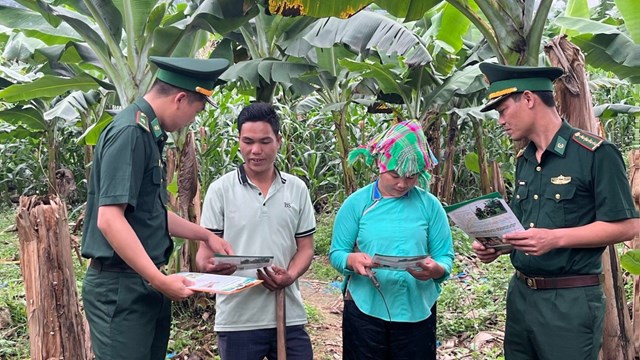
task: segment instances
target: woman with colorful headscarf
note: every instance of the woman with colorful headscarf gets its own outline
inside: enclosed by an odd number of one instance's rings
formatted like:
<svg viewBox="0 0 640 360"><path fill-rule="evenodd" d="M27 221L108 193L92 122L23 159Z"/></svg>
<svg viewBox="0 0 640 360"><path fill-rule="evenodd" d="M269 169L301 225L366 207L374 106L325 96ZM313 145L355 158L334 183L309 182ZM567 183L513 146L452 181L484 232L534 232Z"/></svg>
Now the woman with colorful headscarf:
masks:
<svg viewBox="0 0 640 360"><path fill-rule="evenodd" d="M380 175L376 181L355 192L347 198L336 215L329 258L332 265L345 276L343 291L345 295L343 318L343 359L436 359L436 301L441 291L440 285L449 275L454 257L450 229L446 215L438 199L427 191L430 177L428 170L436 164L419 123L415 121L404 121L393 126L386 132L349 154L351 163L359 156L364 156L368 164L377 163ZM375 254L404 257L427 256L418 262L409 263L405 272L380 268L372 259Z"/></svg>

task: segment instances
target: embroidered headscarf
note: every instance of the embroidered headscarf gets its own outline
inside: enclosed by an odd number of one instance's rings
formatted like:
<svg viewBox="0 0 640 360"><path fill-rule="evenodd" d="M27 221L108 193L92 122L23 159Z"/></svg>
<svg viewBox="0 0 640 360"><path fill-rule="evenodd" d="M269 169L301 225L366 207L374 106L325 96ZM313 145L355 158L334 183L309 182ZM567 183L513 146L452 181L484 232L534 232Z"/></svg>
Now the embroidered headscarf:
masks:
<svg viewBox="0 0 640 360"><path fill-rule="evenodd" d="M419 174L421 185L425 186L429 184L431 176L427 171L437 165L437 160L431 151L423 132L421 125L416 120L409 120L395 124L385 132L369 141L366 145L363 145L351 151L348 158L350 165L360 156L364 157L367 164L370 165L376 160L380 173L391 171L396 171L400 176L404 177Z"/></svg>

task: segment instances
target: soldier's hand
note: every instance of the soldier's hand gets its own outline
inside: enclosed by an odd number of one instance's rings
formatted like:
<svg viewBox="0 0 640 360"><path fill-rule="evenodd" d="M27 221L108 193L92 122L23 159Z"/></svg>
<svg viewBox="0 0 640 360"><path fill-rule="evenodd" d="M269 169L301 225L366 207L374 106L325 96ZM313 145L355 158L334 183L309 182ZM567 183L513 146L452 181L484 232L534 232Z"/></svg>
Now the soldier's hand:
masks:
<svg viewBox="0 0 640 360"><path fill-rule="evenodd" d="M524 231L514 232L503 235L503 239L517 250L523 251L526 254L536 256L542 255L556 248L556 239L554 235L554 230L539 228L531 228Z"/></svg>
<svg viewBox="0 0 640 360"><path fill-rule="evenodd" d="M231 246L227 241L212 233L210 233L205 243L214 253L228 255L233 255L233 250Z"/></svg>
<svg viewBox="0 0 640 360"><path fill-rule="evenodd" d="M270 267L266 267L257 270L257 275L258 279L263 280L262 285L268 289L272 291L285 288L292 284L296 280L288 272L287 270L274 265Z"/></svg>
<svg viewBox="0 0 640 360"><path fill-rule="evenodd" d="M415 270L412 268L407 268L407 271L415 278L419 280L425 281L431 279L436 279L441 277L445 274L445 269L441 265L434 261L431 257L427 257L422 261L416 264L421 270Z"/></svg>
<svg viewBox="0 0 640 360"><path fill-rule="evenodd" d="M188 279L183 276L175 274L165 276L158 284L150 284L155 288L166 296L173 301L181 301L187 298L195 293L194 291L187 288L187 286L190 286L194 284L194 282Z"/></svg>
<svg viewBox="0 0 640 360"><path fill-rule="evenodd" d="M481 262L486 263L490 263L496 260L500 256L511 251L498 251L493 248L488 248L478 241L474 240L472 247L473 250L476 254L478 258Z"/></svg>
<svg viewBox="0 0 640 360"><path fill-rule="evenodd" d="M372 260L372 259L368 254L360 252L356 252L348 254L347 263L347 267L354 271L356 274L367 276L367 268L376 267Z"/></svg>
<svg viewBox="0 0 640 360"><path fill-rule="evenodd" d="M201 272L211 273L221 275L230 275L234 273L237 269L236 265L225 263L221 264L216 262L216 258L208 257L210 258L197 262L198 268Z"/></svg>

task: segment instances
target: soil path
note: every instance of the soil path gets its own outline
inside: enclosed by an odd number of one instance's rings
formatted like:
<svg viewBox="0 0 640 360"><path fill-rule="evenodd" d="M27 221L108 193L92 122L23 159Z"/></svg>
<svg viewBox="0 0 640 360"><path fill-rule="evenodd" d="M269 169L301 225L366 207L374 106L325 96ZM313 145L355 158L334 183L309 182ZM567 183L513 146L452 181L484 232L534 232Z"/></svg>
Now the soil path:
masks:
<svg viewBox="0 0 640 360"><path fill-rule="evenodd" d="M342 345L341 325L342 319L342 310L343 306L339 283L302 278L300 282L300 289L309 314L309 321L307 328L312 342L315 360L342 359L342 353L341 349Z"/></svg>

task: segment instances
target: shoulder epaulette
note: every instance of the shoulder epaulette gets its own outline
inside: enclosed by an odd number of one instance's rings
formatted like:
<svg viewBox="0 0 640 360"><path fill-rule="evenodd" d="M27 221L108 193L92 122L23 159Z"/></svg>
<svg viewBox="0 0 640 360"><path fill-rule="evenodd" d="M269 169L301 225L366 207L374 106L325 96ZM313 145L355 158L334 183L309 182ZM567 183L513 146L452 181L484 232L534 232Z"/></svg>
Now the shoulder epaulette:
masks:
<svg viewBox="0 0 640 360"><path fill-rule="evenodd" d="M591 151L595 151L605 140L605 139L589 132L580 131L575 133L572 137L574 141L583 147Z"/></svg>
<svg viewBox="0 0 640 360"><path fill-rule="evenodd" d="M516 155L516 158L520 158L519 157L523 156L524 153L526 148L521 148L523 149L520 149Z"/></svg>
<svg viewBox="0 0 640 360"><path fill-rule="evenodd" d="M136 123L141 127L148 132L150 131L149 126L149 122L147 117L143 112L139 111L136 114Z"/></svg>

